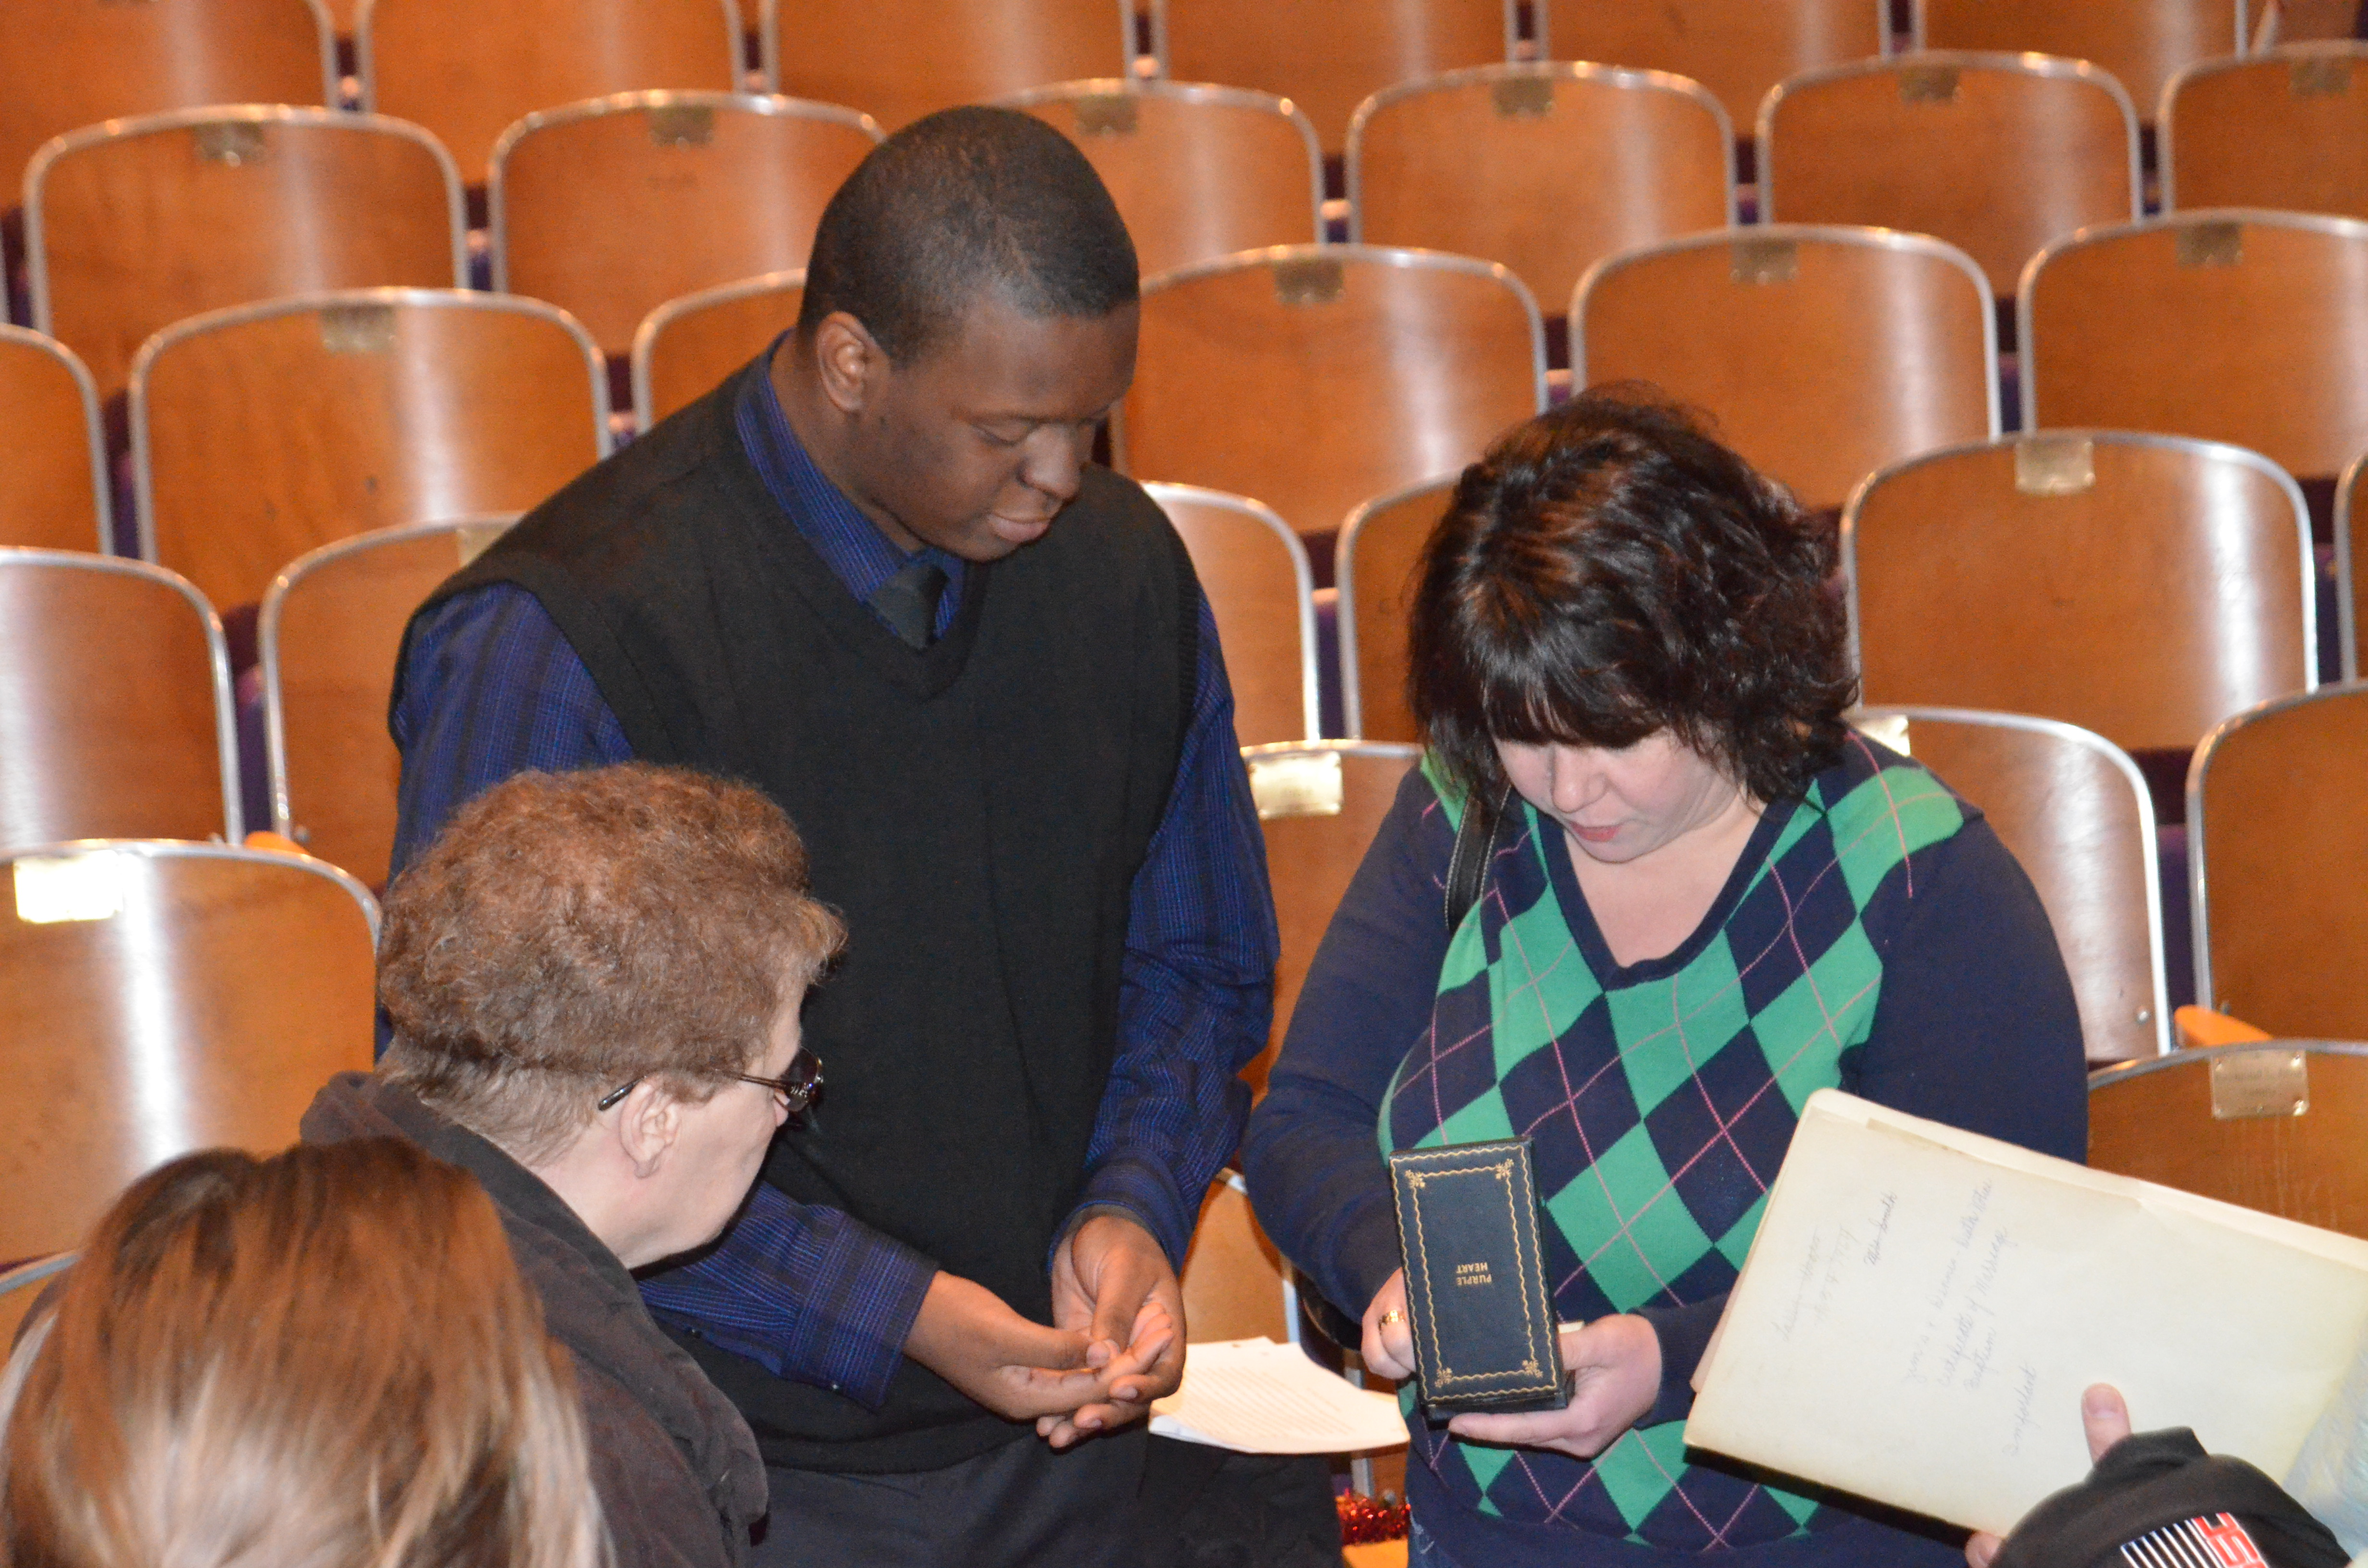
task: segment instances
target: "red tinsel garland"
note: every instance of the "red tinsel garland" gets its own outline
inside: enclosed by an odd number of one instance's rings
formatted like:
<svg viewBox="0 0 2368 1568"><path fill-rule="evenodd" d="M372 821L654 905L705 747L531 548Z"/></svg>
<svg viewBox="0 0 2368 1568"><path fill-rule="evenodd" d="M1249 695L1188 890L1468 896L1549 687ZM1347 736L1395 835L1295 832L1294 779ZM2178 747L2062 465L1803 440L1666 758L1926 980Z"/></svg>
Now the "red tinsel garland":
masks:
<svg viewBox="0 0 2368 1568"><path fill-rule="evenodd" d="M1336 1497L1344 1546L1381 1542L1406 1538L1408 1527L1408 1508L1394 1493L1385 1493L1378 1499L1354 1492L1344 1492Z"/></svg>

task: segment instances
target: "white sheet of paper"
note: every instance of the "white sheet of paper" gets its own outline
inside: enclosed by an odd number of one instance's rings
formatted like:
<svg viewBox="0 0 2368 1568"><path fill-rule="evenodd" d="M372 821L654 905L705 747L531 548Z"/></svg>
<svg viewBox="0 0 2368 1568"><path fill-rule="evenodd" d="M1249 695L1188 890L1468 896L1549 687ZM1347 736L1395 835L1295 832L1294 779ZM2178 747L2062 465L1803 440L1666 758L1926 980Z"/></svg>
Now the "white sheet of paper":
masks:
<svg viewBox="0 0 2368 1568"><path fill-rule="evenodd" d="M2192 1426L2205 1447L2284 1476L2358 1355L2368 1325L2368 1243L2054 1159L1826 1090L1809 1099L1715 1341L1687 1429L1688 1443L1962 1525L2004 1532L2044 1495L2081 1479L2089 1468L2078 1412L2081 1391L2098 1381L2120 1387L2139 1429Z"/></svg>
<svg viewBox="0 0 2368 1568"><path fill-rule="evenodd" d="M1149 1426L1154 1434L1238 1451L1278 1454L1359 1452L1402 1446L1407 1434L1396 1399L1386 1393L1360 1389L1314 1363L1298 1347L1261 1338L1190 1344L1182 1383L1175 1394L1154 1403Z"/></svg>

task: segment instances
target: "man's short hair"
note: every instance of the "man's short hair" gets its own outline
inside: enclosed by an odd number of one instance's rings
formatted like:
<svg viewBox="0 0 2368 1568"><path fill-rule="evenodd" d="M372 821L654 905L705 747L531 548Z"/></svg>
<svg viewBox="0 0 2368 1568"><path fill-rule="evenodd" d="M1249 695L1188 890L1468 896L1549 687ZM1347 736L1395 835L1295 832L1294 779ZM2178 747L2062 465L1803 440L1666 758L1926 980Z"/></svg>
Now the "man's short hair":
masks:
<svg viewBox="0 0 2368 1568"><path fill-rule="evenodd" d="M1140 298L1137 256L1117 208L1089 163L1069 139L1042 120L1013 110L974 107L944 110L905 127L871 152L830 200L819 222L807 268L798 330L809 335L833 312L852 314L895 363L911 364L950 332L975 299L991 289L1027 316L1097 318Z"/></svg>
<svg viewBox="0 0 2368 1568"><path fill-rule="evenodd" d="M808 896L806 851L780 807L757 790L681 768L629 763L565 774L519 773L468 802L389 890L379 954L378 994L395 1035L381 1071L441 1112L531 1164L560 1153L591 1118L599 1095L639 1077L657 1077L683 1097L700 1101L764 1056L773 1024L839 949L845 933L836 915Z"/></svg>

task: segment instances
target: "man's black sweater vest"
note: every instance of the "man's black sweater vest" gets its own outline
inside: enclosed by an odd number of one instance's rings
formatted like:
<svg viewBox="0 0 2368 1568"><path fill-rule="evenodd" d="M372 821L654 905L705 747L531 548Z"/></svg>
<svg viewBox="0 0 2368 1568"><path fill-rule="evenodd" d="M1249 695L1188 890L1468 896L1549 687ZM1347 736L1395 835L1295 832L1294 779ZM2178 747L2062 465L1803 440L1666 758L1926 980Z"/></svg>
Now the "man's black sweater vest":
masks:
<svg viewBox="0 0 2368 1568"><path fill-rule="evenodd" d="M751 780L781 802L809 847L814 894L844 913L851 936L845 960L807 1006L804 1040L824 1060L829 1087L819 1108L774 1142L764 1177L796 1200L836 1206L1049 1322L1048 1249L1081 1191L1086 1150L1113 1057L1130 891L1174 781L1194 682L1199 589L1179 540L1138 486L1097 468L1044 538L988 567L971 567L951 631L925 652L907 647L856 601L765 489L733 425L738 375L544 503L428 602L496 580L530 590L580 656L639 756ZM752 1363L687 1335L685 1345L746 1415L771 1464L850 1472L937 1469L1032 1431L993 1416L914 1362L905 1362L877 1414L829 1391L775 1379Z"/></svg>

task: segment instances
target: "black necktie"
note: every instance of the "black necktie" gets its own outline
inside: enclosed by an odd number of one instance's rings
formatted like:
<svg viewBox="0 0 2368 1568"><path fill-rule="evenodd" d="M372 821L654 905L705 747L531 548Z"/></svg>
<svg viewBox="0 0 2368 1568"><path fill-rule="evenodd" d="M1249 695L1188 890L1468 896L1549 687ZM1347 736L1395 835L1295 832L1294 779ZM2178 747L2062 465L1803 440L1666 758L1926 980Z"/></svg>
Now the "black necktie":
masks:
<svg viewBox="0 0 2368 1568"><path fill-rule="evenodd" d="M925 649L931 643L939 599L948 581L947 574L935 563L916 560L902 568L873 593L867 604L901 639L915 649Z"/></svg>

